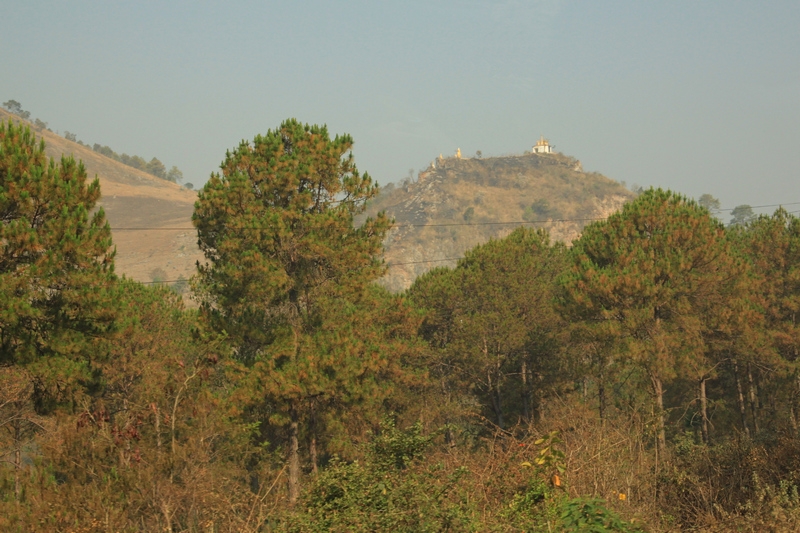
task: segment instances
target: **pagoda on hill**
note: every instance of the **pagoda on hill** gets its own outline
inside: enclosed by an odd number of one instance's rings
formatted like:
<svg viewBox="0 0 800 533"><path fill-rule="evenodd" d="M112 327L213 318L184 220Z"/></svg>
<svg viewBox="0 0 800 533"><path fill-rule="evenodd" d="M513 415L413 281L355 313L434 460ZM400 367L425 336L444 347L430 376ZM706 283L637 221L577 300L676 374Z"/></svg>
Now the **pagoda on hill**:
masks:
<svg viewBox="0 0 800 533"><path fill-rule="evenodd" d="M553 147L549 144L548 140L541 136L532 149L532 153L538 154L547 153L553 153Z"/></svg>

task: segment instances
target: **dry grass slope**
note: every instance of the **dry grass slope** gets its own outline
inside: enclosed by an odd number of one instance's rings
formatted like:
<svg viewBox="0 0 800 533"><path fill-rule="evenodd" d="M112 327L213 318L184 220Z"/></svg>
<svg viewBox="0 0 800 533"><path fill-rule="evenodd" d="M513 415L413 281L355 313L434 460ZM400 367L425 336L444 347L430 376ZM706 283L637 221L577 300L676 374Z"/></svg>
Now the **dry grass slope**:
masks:
<svg viewBox="0 0 800 533"><path fill-rule="evenodd" d="M31 128L46 141L46 154L57 161L63 156L73 155L75 159L83 161L90 179L96 177L100 180L102 195L100 204L104 209L112 229L114 243L117 249L116 262L116 271L138 281L152 281L152 272L161 269L166 280L176 280L180 275L187 279L195 272L195 262L203 257L197 246L195 232L191 228L191 219L196 193L123 164L93 151L90 147L70 141L50 131ZM0 121L20 119L0 108ZM126 230L122 228L150 228L147 230Z"/></svg>

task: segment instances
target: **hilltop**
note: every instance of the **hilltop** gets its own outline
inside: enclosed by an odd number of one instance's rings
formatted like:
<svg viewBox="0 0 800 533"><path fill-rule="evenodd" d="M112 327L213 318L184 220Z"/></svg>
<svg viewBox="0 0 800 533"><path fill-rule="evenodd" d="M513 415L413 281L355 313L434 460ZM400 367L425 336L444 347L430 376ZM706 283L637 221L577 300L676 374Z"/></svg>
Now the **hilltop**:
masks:
<svg viewBox="0 0 800 533"><path fill-rule="evenodd" d="M115 262L116 272L139 281L152 281L154 272L163 280L175 280L180 277L189 278L195 272L195 262L202 257L196 242L196 234L192 227L191 218L197 194L174 183L157 178L145 172L123 164L94 151L88 146L71 141L46 129L30 126L46 142L46 154L57 161L64 155L70 155L84 163L89 179L99 178L102 196L100 201L112 229L113 242L117 249ZM22 120L0 107L0 120ZM127 230L122 228L148 228L148 230Z"/></svg>
<svg viewBox="0 0 800 533"><path fill-rule="evenodd" d="M396 222L385 243L385 258L390 268L381 283L392 291L400 291L408 288L416 277L437 266L453 266L466 251L492 238L502 238L522 224L545 228L553 239L571 243L591 220L606 218L635 195L618 183L598 173L585 172L577 159L558 153L527 154L484 158L440 157L420 173L416 182L409 179L382 187L380 195L368 204L367 216L385 210ZM169 280L192 277L197 260L202 260L191 221L196 193L100 154L88 146L71 141L46 129L30 126L45 141L47 155L57 160L63 155L72 155L85 165L89 177L100 179L102 195L100 203L110 223L117 254L116 271L138 281ZM21 119L0 107L0 120Z"/></svg>
<svg viewBox="0 0 800 533"><path fill-rule="evenodd" d="M416 277L437 266L453 266L466 251L492 238L503 238L516 227L526 224L547 229L552 239L571 243L591 220L604 218L621 208L634 194L618 183L598 173L583 171L580 160L558 153L527 153L523 155L486 158L439 158L418 175L417 181L405 180L399 184L390 184L382 188L381 194L368 205L367 216L385 210L397 223L387 238L385 256L390 270L381 283L391 290L398 291L408 288Z"/></svg>

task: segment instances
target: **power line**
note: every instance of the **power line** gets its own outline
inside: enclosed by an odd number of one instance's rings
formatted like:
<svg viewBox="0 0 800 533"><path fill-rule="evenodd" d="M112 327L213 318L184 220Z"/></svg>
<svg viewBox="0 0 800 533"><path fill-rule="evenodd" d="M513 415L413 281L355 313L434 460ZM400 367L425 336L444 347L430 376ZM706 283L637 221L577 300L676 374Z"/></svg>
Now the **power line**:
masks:
<svg viewBox="0 0 800 533"><path fill-rule="evenodd" d="M398 225L394 227L432 227L455 226L474 226L497 225L520 224L528 224L552 222L572 222L605 220L605 218L582 218L578 219L554 219L531 221L466 223L417 224ZM389 263L385 264L387 268L417 264L425 264L454 261L462 260L462 257L449 258L413 261ZM197 228L112 228L112 231L160 231L164 230L183 231L195 230ZM800 205L800 202L749 206L753 209ZM139 282L139 283L148 285L153 284L167 284L184 282L188 282L187 278L186 279L170 280ZM790 214L800 213L800 210L787 212ZM734 209L719 209L718 211L731 211Z"/></svg>
<svg viewBox="0 0 800 533"><path fill-rule="evenodd" d="M445 227L468 226L522 225L527 224L537 224L563 222L588 222L605 220L609 217L591 217L587 218L577 218L549 219L496 222L457 222L426 224L395 224L392 228L415 227ZM111 231L195 231L196 227L181 227L175 228L153 227L112 227ZM790 203L771 204L748 206L752 209L757 209L800 205L800 202L792 202ZM715 212L731 212L736 208L716 209ZM251 230L260 230L265 228L238 228L238 231Z"/></svg>
<svg viewBox="0 0 800 533"><path fill-rule="evenodd" d="M387 267L415 264L438 262L456 261L462 259L460 256L456 258L449 258L430 260L411 261L407 262L395 263L387 263Z"/></svg>
<svg viewBox="0 0 800 533"><path fill-rule="evenodd" d="M425 260L401 262L389 263L386 264L387 268L416 264L425 264L442 262L457 261L464 257L455 257L453 258L449 258ZM150 282L137 282L143 284L167 284L183 282L188 283L189 279L179 279L177 280L149 281ZM790 214L800 213L800 210L787 212ZM781 204L784 205L798 205L800 202L790 204ZM771 206L753 206L756 207L773 207Z"/></svg>
<svg viewBox="0 0 800 533"><path fill-rule="evenodd" d="M746 206L752 209L766 208L777 207L781 207L791 205L800 205L800 202L791 202L793 203L788 203L770 204L766 205ZM730 212L737 208L734 208L718 209L713 211L725 211ZM740 205L736 207L741 207Z"/></svg>
<svg viewBox="0 0 800 533"><path fill-rule="evenodd" d="M394 263L386 263L387 268L398 266L415 264L432 263L440 262L457 261L463 258L461 257L454 258L450 258L438 259L427 260L413 261ZM180 279L176 280L165 280L159 281L137 282L143 284L165 284L183 282L187 282L188 284L189 279Z"/></svg>

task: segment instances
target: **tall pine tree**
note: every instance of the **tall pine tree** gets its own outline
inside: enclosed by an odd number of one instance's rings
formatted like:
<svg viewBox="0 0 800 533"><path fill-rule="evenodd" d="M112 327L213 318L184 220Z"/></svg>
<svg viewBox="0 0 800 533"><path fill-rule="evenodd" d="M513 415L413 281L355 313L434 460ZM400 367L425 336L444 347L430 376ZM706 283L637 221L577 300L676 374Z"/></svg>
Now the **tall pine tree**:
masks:
<svg viewBox="0 0 800 533"><path fill-rule="evenodd" d="M222 174L214 174L200 193L193 218L207 263L199 266L199 289L202 317L209 326L230 336L238 360L248 368L247 377L253 400L262 399L266 421L288 428L289 500L297 500L300 474L299 447L304 425L312 427L326 405L378 401L382 395L379 377L392 365L390 353L377 342L357 342L347 322L358 323L359 301L369 297L368 284L383 273L382 242L391 223L383 214L354 228L354 216L362 212L366 201L378 192L370 177L357 171L351 150L353 140L348 134L330 138L326 127L304 125L292 119L229 152L221 166Z"/></svg>
<svg viewBox="0 0 800 533"><path fill-rule="evenodd" d="M108 300L109 290L114 279L111 234L102 209L93 210L100 196L99 180L88 183L85 168L71 158L62 158L59 164L46 158L43 141L38 143L29 128L8 123L0 125L0 299L3 303L0 313L0 363L33 364L48 356L79 362L87 353L87 346L110 327L114 318L114 308Z"/></svg>
<svg viewBox="0 0 800 533"><path fill-rule="evenodd" d="M529 421L535 412L541 412L541 401L547 388L554 386L562 372L555 371L557 338L565 327L553 305L557 279L563 268L566 248L561 244L550 245L546 231L518 228L504 239L492 240L469 251L453 270L436 269L417 279L408 292L415 304L428 311L421 333L436 351L431 366L444 394L443 404L452 404L457 390L474 390L501 429L515 415Z"/></svg>
<svg viewBox="0 0 800 533"><path fill-rule="evenodd" d="M720 337L735 337L734 329L739 324L735 311L747 281L745 263L733 253L722 224L694 202L670 191L650 189L605 221L590 225L573 247L573 268L562 278L564 309L572 319L581 320L597 330L598 339L618 339L617 349L643 370L649 379L655 401L659 451L664 452L666 443L664 397L666 385L677 376L697 380L701 404L706 381L713 376Z"/></svg>
<svg viewBox="0 0 800 533"><path fill-rule="evenodd" d="M83 165L64 157L58 165L46 157L44 141L38 143L28 127L0 122L0 366L9 368L0 377L0 389L12 395L0 402L0 418L11 439L10 446L14 453L15 499L21 498L22 449L24 442L39 425L35 416L49 411L62 400L73 399L75 392L93 378L91 358L103 351L98 341L113 325L115 314L109 295L114 278L110 231L102 210L92 211L100 195L99 181L87 184Z"/></svg>
<svg viewBox="0 0 800 533"><path fill-rule="evenodd" d="M758 395L755 384L759 377L764 385L769 384L772 406L783 402L777 402L776 396L783 395L788 402L788 412L775 413L780 419L775 421L779 427L788 422L797 432L800 415L800 325L797 320L800 309L800 220L781 207L771 216L762 215L745 226L736 226L730 230L748 257L757 278L753 284L756 302L763 311L763 321L760 333L766 338L764 342L756 343L741 354L742 369L746 375L747 389L753 429L758 431L760 414ZM739 407L745 432L749 433L743 398ZM737 385L741 388L740 377L736 371Z"/></svg>

